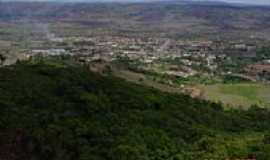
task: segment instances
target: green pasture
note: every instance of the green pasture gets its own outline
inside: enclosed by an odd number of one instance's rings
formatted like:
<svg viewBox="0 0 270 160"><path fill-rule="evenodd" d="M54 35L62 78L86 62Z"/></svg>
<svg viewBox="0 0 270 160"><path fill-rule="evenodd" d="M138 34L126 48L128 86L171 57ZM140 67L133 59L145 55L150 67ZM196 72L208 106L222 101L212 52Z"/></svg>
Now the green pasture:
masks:
<svg viewBox="0 0 270 160"><path fill-rule="evenodd" d="M205 98L210 100L219 101L223 103L228 105L239 106L250 106L255 104L264 107L270 107L270 85L254 83L241 83L237 84L222 84L210 85L206 85L202 87L203 89Z"/></svg>

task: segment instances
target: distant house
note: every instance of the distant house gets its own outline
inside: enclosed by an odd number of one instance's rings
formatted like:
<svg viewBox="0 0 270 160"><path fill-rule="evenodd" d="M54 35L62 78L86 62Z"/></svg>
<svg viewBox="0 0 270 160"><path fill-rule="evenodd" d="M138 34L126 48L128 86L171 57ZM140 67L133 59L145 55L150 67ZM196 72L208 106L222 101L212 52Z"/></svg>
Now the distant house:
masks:
<svg viewBox="0 0 270 160"><path fill-rule="evenodd" d="M251 76L256 77L258 79L266 79L270 80L270 64L257 64L253 65L250 65L245 68L245 70L247 73L248 74Z"/></svg>
<svg viewBox="0 0 270 160"><path fill-rule="evenodd" d="M224 52L228 55L234 57L248 57L253 58L251 57L256 57L256 51L257 47L256 46L252 44L236 43L235 44L231 44L231 46L230 47L225 49Z"/></svg>
<svg viewBox="0 0 270 160"><path fill-rule="evenodd" d="M31 53L34 57L36 55L47 56L53 56L66 55L71 53L68 52L64 49L41 49L39 50L32 50Z"/></svg>

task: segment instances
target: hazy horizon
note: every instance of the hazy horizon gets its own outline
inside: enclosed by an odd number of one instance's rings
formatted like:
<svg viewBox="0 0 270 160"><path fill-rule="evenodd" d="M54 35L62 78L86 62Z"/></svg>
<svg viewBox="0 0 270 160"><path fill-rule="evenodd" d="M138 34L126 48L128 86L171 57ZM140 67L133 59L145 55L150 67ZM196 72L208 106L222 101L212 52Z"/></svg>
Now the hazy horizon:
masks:
<svg viewBox="0 0 270 160"><path fill-rule="evenodd" d="M143 2L160 1L168 1L166 0L0 0L0 2L12 1L40 1L38 2L44 1L44 2L48 1L65 2ZM199 2L208 1L225 2L232 3L236 3L253 4L266 5L270 5L270 0L255 0L257 1L251 0L190 0L193 1L201 1ZM183 0L178 0L181 1Z"/></svg>

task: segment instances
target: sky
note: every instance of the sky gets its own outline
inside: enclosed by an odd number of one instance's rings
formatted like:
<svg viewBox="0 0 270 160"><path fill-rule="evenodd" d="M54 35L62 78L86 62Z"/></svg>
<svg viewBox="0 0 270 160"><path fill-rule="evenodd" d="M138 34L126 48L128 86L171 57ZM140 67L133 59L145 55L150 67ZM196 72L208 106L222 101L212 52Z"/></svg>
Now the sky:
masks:
<svg viewBox="0 0 270 160"><path fill-rule="evenodd" d="M270 4L270 0L214 0L217 1L222 1L234 3L241 3L256 4L268 4L269 5Z"/></svg>
<svg viewBox="0 0 270 160"><path fill-rule="evenodd" d="M270 5L270 0L191 0L194 1L218 1L216 2L220 1L234 3L240 3L253 4L266 5ZM111 1L109 2L114 1L120 2L137 1L143 2L148 1L156 1L154 0L0 0L1 1L61 1L78 2L82 1L87 2L91 2L96 1L94 2L101 1ZM161 1L167 1L165 0L158 0ZM182 0L178 0L180 1Z"/></svg>

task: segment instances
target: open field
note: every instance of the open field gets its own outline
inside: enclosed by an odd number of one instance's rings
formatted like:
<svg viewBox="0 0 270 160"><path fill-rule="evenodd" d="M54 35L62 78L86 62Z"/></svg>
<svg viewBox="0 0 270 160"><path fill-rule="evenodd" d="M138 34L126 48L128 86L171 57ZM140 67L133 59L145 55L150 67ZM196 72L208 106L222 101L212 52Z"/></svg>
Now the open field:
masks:
<svg viewBox="0 0 270 160"><path fill-rule="evenodd" d="M254 104L265 107L270 107L270 85L251 83L244 83L242 84L218 84L214 85L202 86L202 90L204 91L204 96L206 99L223 102L224 104L236 106L250 106Z"/></svg>
<svg viewBox="0 0 270 160"><path fill-rule="evenodd" d="M162 84L146 78L146 76L142 74L129 71L125 70L121 70L117 72L116 71L115 76L122 78L126 80L134 83L143 85L155 88L156 89L158 89L164 92L175 93L183 93L183 90L181 88L173 86L170 86L166 84Z"/></svg>

